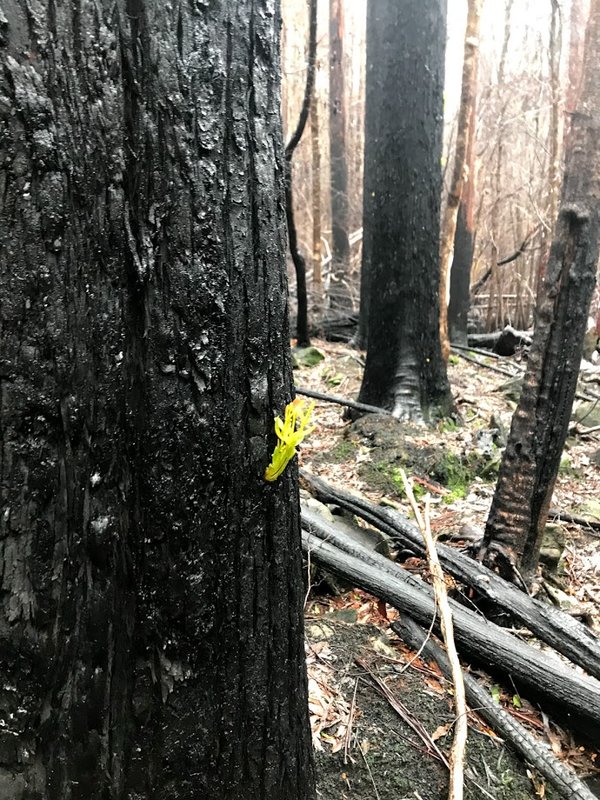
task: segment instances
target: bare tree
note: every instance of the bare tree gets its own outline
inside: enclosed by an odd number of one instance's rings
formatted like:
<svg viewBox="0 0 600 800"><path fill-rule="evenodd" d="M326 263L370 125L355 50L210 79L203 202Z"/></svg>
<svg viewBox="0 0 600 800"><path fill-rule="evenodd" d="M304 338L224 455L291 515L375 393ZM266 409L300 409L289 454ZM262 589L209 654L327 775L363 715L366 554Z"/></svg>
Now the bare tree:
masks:
<svg viewBox="0 0 600 800"><path fill-rule="evenodd" d="M599 249L600 219L600 139L597 134L600 123L600 0L592 0L586 37L581 95L572 120L566 155L565 173L560 207L547 269L542 286L533 339L519 405L515 412L484 537L484 549L494 542L502 543L515 554L526 574L531 574L536 567L549 506L566 437L578 375L589 308L595 283Z"/></svg>
<svg viewBox="0 0 600 800"><path fill-rule="evenodd" d="M448 310L447 299L449 269L455 238L458 214L462 195L466 185L474 177L469 174L469 167L473 167L473 148L477 78L479 54L479 35L482 0L468 0L468 12L465 32L461 98L457 124L457 131L453 172L441 229L440 278L440 336L443 356L447 360L450 349L448 334Z"/></svg>

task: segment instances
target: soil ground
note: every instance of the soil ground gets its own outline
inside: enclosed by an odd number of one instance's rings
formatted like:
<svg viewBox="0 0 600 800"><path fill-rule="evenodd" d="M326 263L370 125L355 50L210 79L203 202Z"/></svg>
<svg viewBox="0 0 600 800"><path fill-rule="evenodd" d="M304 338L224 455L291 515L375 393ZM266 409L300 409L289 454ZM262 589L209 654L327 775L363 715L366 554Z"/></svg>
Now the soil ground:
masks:
<svg viewBox="0 0 600 800"><path fill-rule="evenodd" d="M324 800L436 800L447 797L447 770L431 749L378 691L368 670L379 677L407 709L408 716L447 756L451 748L453 715L451 689L433 666L422 663L402 644L388 627L396 612L357 590L334 595L313 593L307 603L306 622L311 718L318 770L318 796ZM412 514L401 487L400 467L415 479L415 489L432 494L432 528L437 535L458 537L483 530L495 484L497 469L518 391L516 380L451 356L449 374L461 421L444 421L434 428L404 423L374 414L350 423L343 418L340 406L318 402L314 413L317 429L302 446L301 465L332 483L376 501L394 503L408 516ZM600 540L598 532L556 522L549 526L544 556L551 599L584 619L597 631L600 618ZM465 797L520 800L558 796L473 714L470 715ZM583 433L580 425L568 441L552 504L559 509L600 519L600 443L597 432ZM494 687L493 681L482 676L502 704L581 775L597 782L600 753L589 744L576 741L553 720L550 709L541 710L514 696L512 686ZM344 345L317 342L325 358L315 366L296 369L296 386L353 399L357 397L362 369L362 354ZM481 361L516 373L521 366L514 358L497 362L489 358ZM423 565L413 558L403 566L425 574ZM592 744L600 743L600 736L590 732ZM593 784L600 798L600 784Z"/></svg>

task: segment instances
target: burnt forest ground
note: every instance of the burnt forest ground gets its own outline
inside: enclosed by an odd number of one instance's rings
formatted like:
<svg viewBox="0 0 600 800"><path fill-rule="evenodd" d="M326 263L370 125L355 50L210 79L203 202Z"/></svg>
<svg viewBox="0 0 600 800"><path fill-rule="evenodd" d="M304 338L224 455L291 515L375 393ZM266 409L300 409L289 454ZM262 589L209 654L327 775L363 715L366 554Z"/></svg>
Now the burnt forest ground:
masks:
<svg viewBox="0 0 600 800"><path fill-rule="evenodd" d="M318 797L322 800L435 800L448 796L447 772L428 746L377 690L370 674L377 675L406 707L406 715L448 756L452 740L452 690L433 665L422 662L388 628L396 612L362 591L341 584L310 569L312 590L305 603L311 722L318 770ZM377 502L391 503L409 517L413 515L402 488L400 469L412 477L416 496L431 495L431 523L434 534L460 542L483 531L493 492L500 458L519 390L518 376L523 366L516 357L500 361L476 355L477 360L515 375L515 379L452 355L449 364L449 376L461 421L443 420L433 428L368 414L353 422L346 420L340 406L318 401L314 412L316 431L301 445L301 466L335 485ZM549 524L543 555L546 599L585 619L596 631L600 630L600 539L597 531L555 520ZM469 718L465 797L503 800L558 797L549 786L523 763L472 711ZM578 402L580 422L573 420L552 503L555 508L600 521L600 436L594 429L600 408ZM581 743L523 696L516 697L509 682L500 685L474 668L496 698L580 775L599 780L600 754L588 743ZM318 354L296 351L295 386L353 399L358 395L364 355L348 346L317 341ZM427 579L427 568L417 558L402 559L402 565ZM600 393L593 369L581 391Z"/></svg>

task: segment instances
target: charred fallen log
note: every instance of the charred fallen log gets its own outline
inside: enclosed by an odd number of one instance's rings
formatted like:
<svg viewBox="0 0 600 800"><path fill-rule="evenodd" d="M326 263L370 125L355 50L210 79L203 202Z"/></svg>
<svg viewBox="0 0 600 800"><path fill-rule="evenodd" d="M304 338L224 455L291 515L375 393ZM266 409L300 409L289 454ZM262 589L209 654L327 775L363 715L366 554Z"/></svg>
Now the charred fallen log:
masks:
<svg viewBox="0 0 600 800"><path fill-rule="evenodd" d="M452 547L438 543L436 549L445 572L475 590L498 608L507 612L543 641L584 669L595 678L600 679L600 639L581 622L558 609L529 596L491 570ZM302 470L301 476L318 500L336 504L362 518L402 546L422 557L425 553L425 548L420 531L411 521L395 511L377 506L367 501L331 486Z"/></svg>
<svg viewBox="0 0 600 800"><path fill-rule="evenodd" d="M537 769L556 789L564 800L595 800L595 796L578 777L575 773L558 760L546 744L537 740L530 732L506 711L494 703L488 691L483 688L477 680L467 674L463 674L465 690L469 705L497 733L510 742L523 758ZM446 678L451 680L451 671L446 653L429 635L406 614L398 621L391 624L392 629L408 646L422 654L426 659L435 661Z"/></svg>
<svg viewBox="0 0 600 800"><path fill-rule="evenodd" d="M523 346L529 347L532 341L532 337L528 332L515 330L512 326L507 325L503 330L484 334L469 334L468 339L468 344L476 347L490 349L495 353L502 356L508 356L513 355L518 347Z"/></svg>
<svg viewBox="0 0 600 800"><path fill-rule="evenodd" d="M590 723L595 731L600 729L600 683L593 678L578 674L552 653L538 651L507 631L455 602L450 601L454 618L456 642L460 652L488 668L510 674L516 686L528 690L522 693L539 697L547 709L550 705L567 718L570 727L588 734ZM428 627L436 621L436 606L431 588L391 561L358 545L348 543L347 539L316 514L309 515L305 512L302 516L302 541L304 550L310 553L311 561L352 582L358 587L370 592L404 613L408 613L422 625Z"/></svg>

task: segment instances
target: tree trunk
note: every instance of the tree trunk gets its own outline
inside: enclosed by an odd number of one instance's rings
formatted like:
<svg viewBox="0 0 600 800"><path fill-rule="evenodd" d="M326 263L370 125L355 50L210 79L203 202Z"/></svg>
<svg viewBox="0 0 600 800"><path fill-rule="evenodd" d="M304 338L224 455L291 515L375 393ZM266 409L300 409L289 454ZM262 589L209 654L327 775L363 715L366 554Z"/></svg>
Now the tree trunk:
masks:
<svg viewBox="0 0 600 800"><path fill-rule="evenodd" d="M334 308L351 309L352 305L348 282L350 267L348 180L348 172L346 146L346 106L344 64L344 0L330 0L329 44L330 48L329 79L329 103L330 167L332 238L332 285L330 285L330 305Z"/></svg>
<svg viewBox="0 0 600 800"><path fill-rule="evenodd" d="M482 0L468 0L468 12L465 32L461 98L457 126L457 133L453 172L442 224L441 237L440 270L440 334L443 356L447 360L450 350L448 334L448 314L447 299L448 281L451 259L457 228L457 220L463 192L472 178L469 171L474 162L472 141L474 138L475 110L479 51L479 35ZM466 228L466 219L462 220Z"/></svg>
<svg viewBox="0 0 600 800"><path fill-rule="evenodd" d="M294 152L302 137L309 114L315 79L317 23L317 0L309 0L309 28L306 81L303 101L297 125L285 149L286 175L286 195L285 202L288 237L290 252L295 269L297 294L297 318L296 331L297 345L307 348L310 344L308 317L308 302L306 276L306 261L300 249L298 241L294 212L293 177L292 161Z"/></svg>
<svg viewBox="0 0 600 800"><path fill-rule="evenodd" d="M316 318L320 326L323 310L322 250L322 226L321 222L322 214L321 156L320 147L319 98L314 84L310 112L311 134L312 197L312 239L313 243L312 250L313 274L312 286L313 292L313 323Z"/></svg>
<svg viewBox="0 0 600 800"><path fill-rule="evenodd" d="M424 0L422 4L400 3L395 0L373 0L368 4L364 205L364 250L363 269L368 268L368 351L359 401L391 410L398 417L430 418L448 413L452 407L445 362L442 357L439 334L439 221L441 186L442 98L443 91L446 0Z"/></svg>
<svg viewBox="0 0 600 800"><path fill-rule="evenodd" d="M448 308L448 324L450 340L453 344L468 345L468 318L470 307L470 285L475 243L474 216L476 172L475 149L476 132L475 128L476 104L473 103L472 110L471 134L468 142L466 159L468 178L462 191L458 212L454 241L452 265L450 275L450 296Z"/></svg>
<svg viewBox="0 0 600 800"><path fill-rule="evenodd" d="M506 323L503 302L503 287L498 267L498 242L501 224L499 203L502 195L502 177L504 164L505 142L505 125L507 101L502 101L499 90L497 94L498 111L497 138L495 152L495 166L493 178L493 190L495 199L491 206L490 221L491 232L490 255L491 278L487 314L487 330L496 330L503 327ZM504 83L504 77L510 42L512 9L514 0L506 0L505 6L503 43L498 68L496 87L502 87ZM494 305L494 294L496 299L496 305Z"/></svg>
<svg viewBox="0 0 600 800"><path fill-rule="evenodd" d="M593 0L587 34L581 98L571 126L560 210L537 314L534 334L520 401L514 416L485 533L484 546L493 540L506 544L515 552L525 573L531 573L536 567L544 528L568 428L573 399L575 394L589 307L595 283L598 252L600 202L600 142L597 131L600 120L600 0Z"/></svg>
<svg viewBox="0 0 600 800"><path fill-rule="evenodd" d="M281 412L292 391L284 259L283 154L279 107L279 7L270 0L179 4L145 1L55 3L41 0L33 4L10 3L0 22L0 182L0 292L1 462L0 554L3 610L0 627L0 713L4 721L0 790L2 800L245 799L313 797L302 620L303 595L296 473L292 468L274 485L262 478L274 445L273 412Z"/></svg>

